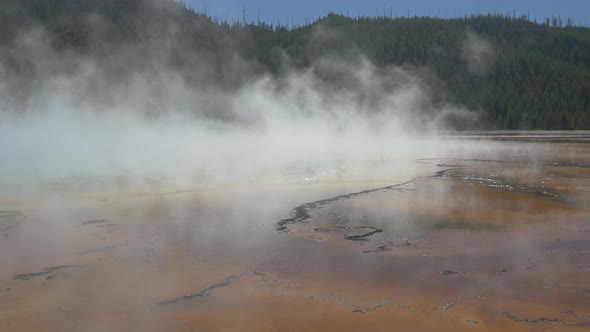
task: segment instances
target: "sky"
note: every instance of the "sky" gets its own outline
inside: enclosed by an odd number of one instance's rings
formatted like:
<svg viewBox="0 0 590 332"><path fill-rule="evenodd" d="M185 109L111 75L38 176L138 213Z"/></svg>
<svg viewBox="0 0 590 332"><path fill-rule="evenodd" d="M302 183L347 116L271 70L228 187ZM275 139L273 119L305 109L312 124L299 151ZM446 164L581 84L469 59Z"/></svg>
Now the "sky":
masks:
<svg viewBox="0 0 590 332"><path fill-rule="evenodd" d="M450 17L463 16L467 14L495 12L507 13L528 14L531 20L537 19L540 23L544 17L560 16L564 18L572 18L577 25L590 25L590 0L388 0L299 0L295 1L275 0L185 0L191 7L200 12L207 10L207 14L220 20L235 21L241 21L244 9L247 22L256 22L259 17L261 21L274 24L280 21L281 25L296 23L303 24L308 21L312 21L331 12L339 13L350 16L364 16L389 15L390 11L395 16L431 16Z"/></svg>

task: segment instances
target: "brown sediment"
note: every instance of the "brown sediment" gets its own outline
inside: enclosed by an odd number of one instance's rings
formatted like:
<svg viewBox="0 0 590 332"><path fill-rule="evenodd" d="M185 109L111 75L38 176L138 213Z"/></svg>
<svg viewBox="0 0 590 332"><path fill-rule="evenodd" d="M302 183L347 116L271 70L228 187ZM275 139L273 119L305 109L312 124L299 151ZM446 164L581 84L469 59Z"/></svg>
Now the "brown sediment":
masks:
<svg viewBox="0 0 590 332"><path fill-rule="evenodd" d="M506 192L516 196L522 201L513 205L516 207L526 201L531 207L538 203L537 211L552 211L566 215L589 215L584 211L585 201L580 201L563 193L555 190L554 184L560 183L559 190L580 195L579 191L570 191L570 183L554 178L543 177L544 185L538 185L530 178L513 177L502 175L498 175L496 170L490 172L485 169L478 169L475 174L467 165L461 165L463 167L440 171L434 177L444 178L445 181L464 181L498 191L497 196L502 198L501 192ZM389 232L380 226L367 224L374 222L371 217L367 220L338 217L334 220L346 220L347 226L342 226L336 222L333 227L323 221L320 227L313 228L312 230L321 234L327 234L343 229L347 230L354 229L367 229L380 230L377 232L368 232L354 237L354 239L362 240L377 233ZM588 322L583 321L579 322L563 320L542 318L528 319L506 313L504 316L514 321L531 325L541 325L548 323L564 327L588 327ZM533 165L546 168L555 167L564 167L582 169L590 167L590 163L580 162L516 162L504 162L504 167L529 166ZM310 211L319 211L327 209L347 194L329 200L324 204L317 206L313 204L300 206L305 212L304 222L313 224L318 222L318 214L311 215ZM391 250L396 247L390 240L387 245L380 245L373 249L360 251L364 253L387 254L392 257L400 254ZM507 273L514 271L513 267L490 268L491 273L502 275L509 280L520 279L521 272L514 272L516 276L506 277ZM464 275L469 279L474 278L479 272L466 274L452 270L445 270L440 272L440 276L455 276ZM509 214L523 216L521 212L503 211L505 222L513 222L514 217L505 218ZM578 176L579 172L569 171L568 172L552 173L549 176ZM533 265L536 269L539 265L530 263L521 265L523 269L531 271ZM452 302L437 308L451 308L464 301ZM461 229L468 229L469 223L462 221L457 224ZM414 189L409 191L405 190L399 191L412 197ZM359 200L351 202L351 206L363 206ZM480 320L467 320L469 325L479 324ZM550 289L561 289L560 284L556 282ZM367 195L377 193L380 189L368 191ZM562 241L562 239L549 238L549 241ZM577 268L584 269L584 264L577 264ZM536 216L529 216L525 219L535 220ZM526 175L525 171L517 170L513 171ZM486 160L472 160L479 162L494 162ZM434 256L420 254L420 249L415 252L426 257ZM481 218L482 214L478 212L474 217ZM354 309L358 313L364 313L362 309ZM478 187L465 187L473 191ZM460 216L466 215L461 211L457 210ZM292 219L290 224L296 224L296 220ZM412 245L407 247L412 247L416 244L405 240ZM538 220L546 223L546 218ZM469 160L460 160L468 164ZM531 195L530 199L522 195ZM343 239L352 239L345 235ZM426 207L419 205L422 210ZM298 215L294 209L294 216ZM339 211L336 215L343 215ZM503 168L500 173L507 170ZM369 200L363 200L363 204ZM503 202L501 206L507 206ZM442 211L442 213L448 213L448 211ZM429 312L423 310L417 312ZM585 294L583 290L579 293ZM467 246L464 250L469 250ZM420 182L428 181L425 179ZM542 267L546 270L547 266ZM358 197L362 195L354 195ZM550 201L555 203L548 203Z"/></svg>
<svg viewBox="0 0 590 332"><path fill-rule="evenodd" d="M401 185L364 190L368 185L255 187L221 190L217 192L189 192L172 196L116 197L106 202L95 200L75 200L2 207L7 210L22 210L28 217L8 239L0 242L0 331L130 331L227 330L258 331L287 330L390 331L394 329L413 331L527 331L534 329L577 331L588 327L590 252L587 185L590 174L584 166L590 154L563 153L581 161L545 160L546 164L505 162L447 161L443 167L462 166L439 177L421 177ZM506 185L548 190L575 200L575 204L522 190L510 191L488 185L493 180ZM274 223L299 202L312 201L293 210L291 218ZM112 223L91 219L102 215L117 221L117 227L104 227ZM81 220L98 221L91 227L79 227ZM470 180L455 179L455 175L470 176ZM69 277L78 273L84 269L83 278Z"/></svg>
<svg viewBox="0 0 590 332"><path fill-rule="evenodd" d="M444 170L437 173L436 177L443 177L451 179L467 181L477 183L498 190L519 193L523 193L537 195L541 197L555 200L567 204L575 205L579 203L574 198L566 196L552 190L552 187L518 183L517 178L510 178L506 176L483 174L471 174L468 172L458 172L452 173L458 169L453 169L451 170Z"/></svg>

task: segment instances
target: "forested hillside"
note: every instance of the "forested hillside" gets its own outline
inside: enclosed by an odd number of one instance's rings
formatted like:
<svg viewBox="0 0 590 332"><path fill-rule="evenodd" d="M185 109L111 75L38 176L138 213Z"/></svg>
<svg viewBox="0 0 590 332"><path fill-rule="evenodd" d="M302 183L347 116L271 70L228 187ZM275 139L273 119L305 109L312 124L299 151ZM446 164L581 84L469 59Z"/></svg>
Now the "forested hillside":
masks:
<svg viewBox="0 0 590 332"><path fill-rule="evenodd" d="M380 67L391 65L425 69L436 78L437 93L436 100L463 105L483 113L480 126L488 128L515 129L590 129L590 29L572 26L557 19L534 23L523 17L500 15L475 16L458 19L422 18L350 18L333 14L306 25L290 29L266 24L231 24L215 20L170 0L4 0L0 10L0 56L3 80L18 80L20 84L11 87L17 95L29 86L26 82L47 74L35 63L13 50L27 32L42 27L51 46L57 53L98 58L114 76L141 65L147 69L162 63L178 70L190 84L201 84L203 75L209 78L208 83L230 88L242 84L253 77L269 73L278 77L288 69L306 68L319 59L329 56L343 58L363 55ZM69 68L52 68L52 74Z"/></svg>

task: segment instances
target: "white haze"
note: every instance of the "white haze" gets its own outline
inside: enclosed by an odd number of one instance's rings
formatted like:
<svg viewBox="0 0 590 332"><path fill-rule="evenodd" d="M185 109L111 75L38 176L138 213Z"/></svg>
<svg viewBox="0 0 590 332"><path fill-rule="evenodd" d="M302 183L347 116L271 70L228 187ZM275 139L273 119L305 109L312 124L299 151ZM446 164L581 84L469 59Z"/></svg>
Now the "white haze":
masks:
<svg viewBox="0 0 590 332"><path fill-rule="evenodd" d="M339 161L367 162L388 159L412 160L416 158L445 157L454 146L436 138L448 115L473 119L478 115L455 105L434 105L431 96L434 89L426 70L394 67L378 69L361 55L351 60L322 59L305 71L289 70L280 78L263 76L232 91L214 88L205 80L197 86L186 84L180 74L163 66L154 65L149 71L136 71L122 82L113 80L94 59L76 57L50 49L45 31L35 29L22 34L8 51L27 56L38 72L33 91L22 100L14 101L10 88L16 83L0 79L0 148L2 161L0 165L0 183L10 190L31 189L40 185L78 183L97 184L108 187L116 185L143 185L156 182L184 188L209 183L228 182L256 178L279 178L289 169ZM317 76L318 71L337 75L342 80L340 88L328 88ZM238 59L234 66L250 66ZM479 51L469 57L483 56Z"/></svg>
<svg viewBox="0 0 590 332"><path fill-rule="evenodd" d="M482 75L486 73L492 60L495 55L495 53L491 43L478 34L472 31L467 31L462 46L462 56L467 65L468 70L472 73Z"/></svg>

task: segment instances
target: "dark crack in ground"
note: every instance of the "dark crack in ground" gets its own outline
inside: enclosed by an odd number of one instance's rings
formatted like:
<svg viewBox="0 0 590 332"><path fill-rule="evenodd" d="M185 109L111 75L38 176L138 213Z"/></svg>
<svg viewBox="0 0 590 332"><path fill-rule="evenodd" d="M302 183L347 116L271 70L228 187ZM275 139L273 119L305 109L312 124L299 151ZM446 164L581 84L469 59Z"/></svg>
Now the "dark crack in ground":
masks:
<svg viewBox="0 0 590 332"><path fill-rule="evenodd" d="M88 267L88 265L62 265L60 266L47 267L41 271L37 272L21 274L14 275L14 279L19 280L30 280L37 277L44 276L50 277L50 274L54 272L70 269L76 269L81 268Z"/></svg>
<svg viewBox="0 0 590 332"><path fill-rule="evenodd" d="M160 302L155 305L161 306L165 306L174 305L200 298L209 296L210 292L218 288L227 287L231 285L235 280L245 276L259 275L257 276L263 275L263 273L258 271L254 272L247 272L229 276L220 282L211 284L205 287L194 293L178 297L173 299Z"/></svg>
<svg viewBox="0 0 590 332"><path fill-rule="evenodd" d="M345 236L343 237L347 240L356 241L365 241L369 240L367 238L375 234L384 232L382 231L384 230L375 227L369 226L358 226L360 227L355 227L355 229L364 229L371 230L362 234L356 235L350 235Z"/></svg>
<svg viewBox="0 0 590 332"><path fill-rule="evenodd" d="M444 276L458 276L462 273L461 272L450 270L445 270L439 273L441 274L439 275Z"/></svg>
<svg viewBox="0 0 590 332"><path fill-rule="evenodd" d="M364 306L360 306L352 311L355 313L359 313L363 314L368 311L375 311L380 309L389 305L391 303L388 301L385 302L372 305Z"/></svg>
<svg viewBox="0 0 590 332"><path fill-rule="evenodd" d="M96 248L84 250L76 253L78 255L85 255L89 254L100 253L113 250L124 246L126 245L122 244L120 245L116 245L108 246L100 248Z"/></svg>
<svg viewBox="0 0 590 332"><path fill-rule="evenodd" d="M373 253L374 254L383 252L391 250L391 248L385 245L381 246L380 246L375 249L371 250L367 250L362 252L364 254L369 254Z"/></svg>
<svg viewBox="0 0 590 332"><path fill-rule="evenodd" d="M417 179L412 179L412 180L399 184L356 192L337 196L312 202L305 203L293 209L291 213L293 217L284 219L276 223L276 230L281 233L285 233L288 232L288 225L300 223L304 223L311 218L309 212L315 209L317 209L327 204L335 202L344 199L348 199L381 191L390 190L400 190L401 187L415 181Z"/></svg>
<svg viewBox="0 0 590 332"><path fill-rule="evenodd" d="M95 220L90 220L82 222L81 225L90 225L103 224L109 222L109 219L99 219Z"/></svg>
<svg viewBox="0 0 590 332"><path fill-rule="evenodd" d="M14 211L0 211L0 233L6 232L13 228L14 228L20 225L21 223L25 218L25 217L22 213Z"/></svg>
<svg viewBox="0 0 590 332"><path fill-rule="evenodd" d="M507 312L503 312L502 315L506 318L511 320L515 322L531 326L540 326L555 325L573 327L590 327L590 320L582 321L568 321L555 318L547 318L543 317L537 318L527 318L514 315Z"/></svg>

